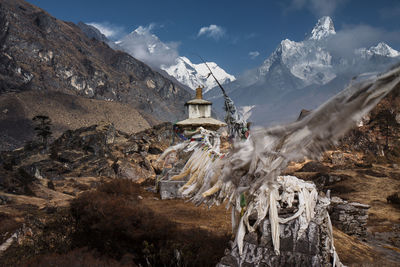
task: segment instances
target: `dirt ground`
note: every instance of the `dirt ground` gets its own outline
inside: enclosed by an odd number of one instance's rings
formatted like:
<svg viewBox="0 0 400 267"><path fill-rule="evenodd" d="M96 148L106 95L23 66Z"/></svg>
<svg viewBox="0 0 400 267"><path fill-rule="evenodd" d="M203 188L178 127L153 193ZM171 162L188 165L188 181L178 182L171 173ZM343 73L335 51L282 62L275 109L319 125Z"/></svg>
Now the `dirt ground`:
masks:
<svg viewBox="0 0 400 267"><path fill-rule="evenodd" d="M196 227L209 231L217 235L230 234L232 233L231 222L231 213L230 209L226 209L225 205L214 206L209 209L206 205L196 206L193 203L178 199L168 200L160 200L159 195L149 192L143 191L142 195L143 197L143 203L157 214L163 215L178 223L183 229L190 229Z"/></svg>

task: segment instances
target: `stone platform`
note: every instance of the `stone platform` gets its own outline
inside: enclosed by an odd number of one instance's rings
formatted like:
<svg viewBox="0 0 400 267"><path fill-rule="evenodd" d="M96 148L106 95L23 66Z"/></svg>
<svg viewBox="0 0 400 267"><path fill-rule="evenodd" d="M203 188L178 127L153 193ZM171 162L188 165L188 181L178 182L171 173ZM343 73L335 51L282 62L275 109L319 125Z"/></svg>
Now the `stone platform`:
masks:
<svg viewBox="0 0 400 267"><path fill-rule="evenodd" d="M187 181L172 181L166 180L164 181L160 181L159 184L159 190L161 198L162 199L169 199L182 198L182 195L178 192L179 188L183 186L186 182Z"/></svg>

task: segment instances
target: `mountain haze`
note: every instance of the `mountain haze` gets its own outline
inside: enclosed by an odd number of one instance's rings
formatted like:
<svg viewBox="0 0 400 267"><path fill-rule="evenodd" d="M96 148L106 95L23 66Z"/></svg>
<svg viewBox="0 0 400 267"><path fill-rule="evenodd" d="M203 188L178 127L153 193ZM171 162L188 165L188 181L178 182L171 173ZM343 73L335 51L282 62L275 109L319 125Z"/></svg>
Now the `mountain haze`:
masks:
<svg viewBox="0 0 400 267"><path fill-rule="evenodd" d="M129 34L125 36L114 44L118 46L117 47L125 51L134 57L148 64L154 68L162 70L182 84L193 90L200 86L204 86L204 91L206 92L217 85L213 77L209 75L209 71L204 63L195 64L188 58L183 56L179 56L176 43L163 43L155 34L151 33L151 25L148 27L144 27L140 26ZM229 74L214 62L207 62L208 65L221 84L232 82L236 79L233 75Z"/></svg>
<svg viewBox="0 0 400 267"><path fill-rule="evenodd" d="M356 76L362 73L369 73L373 75L385 70L394 64L400 61L399 52L382 42L369 48L359 48L353 51L347 51L345 47L334 47L337 43L335 28L331 17L321 17L307 38L299 43L288 39L282 40L274 52L258 68L248 71L232 83L226 84L226 90L237 106L246 109L249 120L259 125L266 125L295 120L302 109L313 109L343 89ZM217 112L222 111L223 99L219 88L213 88L204 96L215 104Z"/></svg>

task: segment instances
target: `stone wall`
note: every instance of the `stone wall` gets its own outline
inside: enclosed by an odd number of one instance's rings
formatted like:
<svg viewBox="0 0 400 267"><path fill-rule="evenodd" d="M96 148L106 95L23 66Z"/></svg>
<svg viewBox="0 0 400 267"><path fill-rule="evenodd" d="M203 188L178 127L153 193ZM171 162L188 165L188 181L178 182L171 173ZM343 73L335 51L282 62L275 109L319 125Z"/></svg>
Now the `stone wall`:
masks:
<svg viewBox="0 0 400 267"><path fill-rule="evenodd" d="M371 206L363 204L352 202L350 203L337 197L332 197L331 201L331 205L329 209L332 224L340 230L349 235L354 235L358 237L364 238L367 233L367 228L366 228L368 216L368 210Z"/></svg>

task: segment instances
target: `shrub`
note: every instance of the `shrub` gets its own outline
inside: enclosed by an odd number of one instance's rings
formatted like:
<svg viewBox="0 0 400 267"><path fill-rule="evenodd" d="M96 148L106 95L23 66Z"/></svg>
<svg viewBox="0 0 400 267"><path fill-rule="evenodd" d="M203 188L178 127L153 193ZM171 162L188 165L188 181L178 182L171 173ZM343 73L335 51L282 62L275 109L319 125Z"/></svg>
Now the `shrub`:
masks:
<svg viewBox="0 0 400 267"><path fill-rule="evenodd" d="M38 214L42 211L26 217L26 224L32 228L32 234L22 245L14 246L6 251L0 259L0 266L125 266L136 266L135 264L143 266L214 266L223 255L229 236L216 236L209 232L198 228L190 229L181 229L178 224L152 211L138 197L140 190L138 185L128 180L115 179L111 182L103 184L93 191L86 191L72 201L70 208L58 208L50 215ZM3 221L0 216L0 224L10 219L4 216ZM46 219L44 223L40 220L44 215Z"/></svg>
<svg viewBox="0 0 400 267"><path fill-rule="evenodd" d="M97 191L105 193L109 195L120 196L124 196L137 197L139 194L140 190L139 186L135 183L128 179L115 179L110 182L106 183L104 183L97 188Z"/></svg>
<svg viewBox="0 0 400 267"><path fill-rule="evenodd" d="M228 236L215 236L203 229L179 229L176 223L172 222L167 218L156 214L142 203L137 197L140 191L139 186L128 180L114 180L99 187L96 191L86 192L71 203L71 210L76 222L75 245L79 247L86 246L119 261L123 255L129 254L133 255L134 262L145 266L149 264L153 266L214 266L223 255L224 250L229 238Z"/></svg>
<svg viewBox="0 0 400 267"><path fill-rule="evenodd" d="M25 216L24 221L25 225L27 226L25 236L21 244L15 243L0 256L0 266L19 266L23 265L22 263L37 255L45 255L51 253L59 253L63 254L68 252L72 249L71 236L74 231L74 221L68 209L64 208L58 208L56 212L48 216L41 211L31 211L29 215ZM18 228L20 228L21 223Z"/></svg>
<svg viewBox="0 0 400 267"><path fill-rule="evenodd" d="M11 236L21 225L22 224L15 221L15 220L8 215L4 213L0 213L0 244L1 244Z"/></svg>

